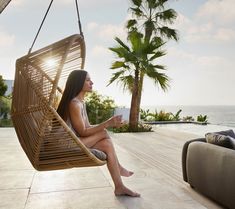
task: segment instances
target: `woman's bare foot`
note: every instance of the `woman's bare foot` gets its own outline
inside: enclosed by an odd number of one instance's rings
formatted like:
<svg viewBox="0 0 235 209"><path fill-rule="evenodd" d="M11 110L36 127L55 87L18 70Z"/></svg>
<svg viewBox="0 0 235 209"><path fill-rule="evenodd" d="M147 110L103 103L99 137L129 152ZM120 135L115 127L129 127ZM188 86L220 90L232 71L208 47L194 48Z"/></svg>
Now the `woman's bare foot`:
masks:
<svg viewBox="0 0 235 209"><path fill-rule="evenodd" d="M136 197L140 197L140 194L136 192L134 192L123 185L122 187L118 188L116 188L114 192L116 196L125 196Z"/></svg>
<svg viewBox="0 0 235 209"><path fill-rule="evenodd" d="M132 175L135 173L126 169L121 166L120 168L120 172L121 176L128 177L132 176Z"/></svg>

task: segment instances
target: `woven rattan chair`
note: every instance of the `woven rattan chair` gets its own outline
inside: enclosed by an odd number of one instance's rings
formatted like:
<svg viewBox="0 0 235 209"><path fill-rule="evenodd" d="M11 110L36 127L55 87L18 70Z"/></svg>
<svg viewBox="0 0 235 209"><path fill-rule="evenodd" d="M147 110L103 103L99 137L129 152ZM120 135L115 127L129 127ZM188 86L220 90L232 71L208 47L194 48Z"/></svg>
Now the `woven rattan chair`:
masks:
<svg viewBox="0 0 235 209"><path fill-rule="evenodd" d="M66 168L78 167L97 166L104 165L106 161L100 159L93 155L91 150L87 149L75 134L60 117L56 111L56 107L63 91L58 85L62 85L71 71L75 69L83 69L85 57L85 44L82 36L76 34L20 58L16 62L16 69L14 86L12 104L12 118L19 141L28 158L34 167L36 169L41 171L46 170L67 169Z"/></svg>

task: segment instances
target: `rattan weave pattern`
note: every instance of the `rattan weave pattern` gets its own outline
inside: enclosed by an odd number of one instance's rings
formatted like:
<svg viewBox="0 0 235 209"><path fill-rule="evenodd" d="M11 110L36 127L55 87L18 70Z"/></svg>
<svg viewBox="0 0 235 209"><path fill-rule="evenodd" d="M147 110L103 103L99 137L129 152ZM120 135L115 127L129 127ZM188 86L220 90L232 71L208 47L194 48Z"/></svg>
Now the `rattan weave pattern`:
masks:
<svg viewBox="0 0 235 209"><path fill-rule="evenodd" d="M56 111L57 104L62 92L61 88L65 80L70 72L75 69L83 69L85 58L85 44L82 35L75 34L41 49L20 58L16 61L16 68L12 104L12 118L17 135L20 143L27 156L36 170L50 170L63 169L75 167L97 166L105 164L105 161L100 160L93 155L90 150L85 147L74 133L60 117Z"/></svg>

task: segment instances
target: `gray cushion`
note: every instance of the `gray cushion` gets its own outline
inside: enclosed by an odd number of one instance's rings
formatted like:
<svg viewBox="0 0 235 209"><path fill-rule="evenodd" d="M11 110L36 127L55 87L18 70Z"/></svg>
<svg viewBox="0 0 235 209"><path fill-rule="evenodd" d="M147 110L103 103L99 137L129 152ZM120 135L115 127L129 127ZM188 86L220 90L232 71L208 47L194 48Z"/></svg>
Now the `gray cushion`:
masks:
<svg viewBox="0 0 235 209"><path fill-rule="evenodd" d="M235 138L230 137L230 141L232 145L233 149L235 149Z"/></svg>
<svg viewBox="0 0 235 209"><path fill-rule="evenodd" d="M97 157L98 159L103 160L103 161L107 159L107 155L103 152L99 150L95 149L90 149L91 153Z"/></svg>
<svg viewBox="0 0 235 209"><path fill-rule="evenodd" d="M232 137L216 133L207 133L205 136L207 142L213 144L224 147L228 148L233 149L233 146L230 138L232 138Z"/></svg>
<svg viewBox="0 0 235 209"><path fill-rule="evenodd" d="M216 132L214 132L214 133L222 135L229 136L233 138L235 138L235 134L233 130L231 129L222 131Z"/></svg>

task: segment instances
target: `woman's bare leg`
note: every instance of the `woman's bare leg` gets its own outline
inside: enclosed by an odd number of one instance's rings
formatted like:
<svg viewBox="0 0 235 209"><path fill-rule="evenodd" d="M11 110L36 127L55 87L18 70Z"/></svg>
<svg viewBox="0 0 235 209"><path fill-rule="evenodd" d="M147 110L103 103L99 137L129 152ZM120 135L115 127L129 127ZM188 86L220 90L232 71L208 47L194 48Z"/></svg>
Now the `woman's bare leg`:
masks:
<svg viewBox="0 0 235 209"><path fill-rule="evenodd" d="M125 168L119 163L117 164L119 164L119 168L121 176L128 177L132 176L134 173L135 172L130 171Z"/></svg>
<svg viewBox="0 0 235 209"><path fill-rule="evenodd" d="M109 139L104 139L100 141L92 147L98 149L106 153L107 155L107 166L114 183L115 189L114 193L116 194L114 195L126 195L134 197L138 197L141 195L131 190L124 185L121 178L119 163L118 162L115 151L110 139L108 138Z"/></svg>
<svg viewBox="0 0 235 209"><path fill-rule="evenodd" d="M88 147L90 147L88 148L94 147L95 144L104 139L109 139L111 144L112 142L109 135L108 134L106 130L98 132L97 133L88 137L80 137L81 141ZM128 170L125 168L118 162L120 173L121 176L128 177L133 175L133 172ZM114 152L115 154L115 149ZM116 158L118 161L117 157Z"/></svg>
<svg viewBox="0 0 235 209"><path fill-rule="evenodd" d="M106 138L107 138L108 134L107 136L107 131L105 130L103 131L97 132L96 134L86 137L79 137L80 139L83 143L85 145L89 148L91 148L100 141Z"/></svg>

